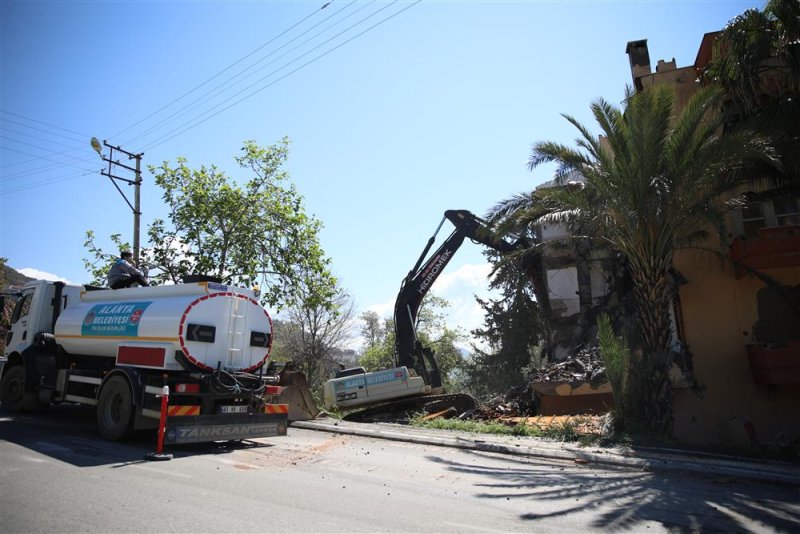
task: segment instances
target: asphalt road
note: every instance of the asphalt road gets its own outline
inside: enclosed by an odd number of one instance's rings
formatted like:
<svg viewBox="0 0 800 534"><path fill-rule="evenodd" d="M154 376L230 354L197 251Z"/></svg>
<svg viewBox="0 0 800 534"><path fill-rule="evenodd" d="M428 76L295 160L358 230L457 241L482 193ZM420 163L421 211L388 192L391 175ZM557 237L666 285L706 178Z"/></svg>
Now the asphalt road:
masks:
<svg viewBox="0 0 800 534"><path fill-rule="evenodd" d="M672 473L655 473L529 458L289 428L289 435L229 446L208 444L172 449L175 459L167 462L147 462L142 459L154 446L151 434L123 444L107 442L98 437L91 409L62 406L45 415L20 416L0 410L0 532L558 532L591 531L672 532L677 531L764 532L800 530L800 491L794 487Z"/></svg>

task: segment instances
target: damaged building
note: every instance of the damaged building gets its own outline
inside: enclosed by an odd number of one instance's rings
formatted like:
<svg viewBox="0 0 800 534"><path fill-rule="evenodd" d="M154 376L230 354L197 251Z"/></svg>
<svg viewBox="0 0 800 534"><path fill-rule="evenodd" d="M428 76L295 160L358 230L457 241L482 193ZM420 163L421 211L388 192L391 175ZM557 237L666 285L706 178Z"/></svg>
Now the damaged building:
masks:
<svg viewBox="0 0 800 534"><path fill-rule="evenodd" d="M675 297L673 309L673 336L675 353L692 359L678 358L672 374L674 390L674 436L680 441L699 444L770 448L800 442L800 292L800 196L797 185L746 191L747 204L732 210L723 228L710 228L708 241L701 248L717 251L677 250L674 259ZM595 340L597 314L609 311L618 329L633 318L625 300L627 294L624 265L614 251L588 239L575 238L576 232L561 224L543 224L536 230L540 248L537 296L549 327L548 351L552 362L564 361ZM652 70L646 40L628 42L627 49L634 89L641 92L652 86L670 84L676 91L676 109L681 110L701 86L698 79L713 56L717 31L703 36L694 65L677 68L675 60L659 61ZM562 186L551 182L538 187L581 187L582 177L574 174ZM769 79L771 88L782 86L774 77Z"/></svg>

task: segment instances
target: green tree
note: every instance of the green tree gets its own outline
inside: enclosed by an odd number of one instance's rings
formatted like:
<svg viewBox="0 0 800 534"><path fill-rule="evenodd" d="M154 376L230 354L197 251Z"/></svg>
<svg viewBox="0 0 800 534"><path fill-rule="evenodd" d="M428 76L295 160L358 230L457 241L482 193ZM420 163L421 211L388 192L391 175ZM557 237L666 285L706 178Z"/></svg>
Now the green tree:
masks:
<svg viewBox="0 0 800 534"><path fill-rule="evenodd" d="M789 102L800 90L800 3L796 0L770 0L762 11L749 9L729 22L714 43L713 58L703 73L702 78L705 82L719 84L725 88L733 112L742 117L750 117L776 104Z"/></svg>
<svg viewBox="0 0 800 534"><path fill-rule="evenodd" d="M106 278L109 270L119 256L119 252L123 250L131 250L130 246L127 242L123 242L120 234L113 234L109 237L115 248L115 253L110 253L104 252L97 244L95 234L92 230L88 230L85 235L84 248L92 255L91 259L83 258L84 267L92 277L91 283L98 286L107 284Z"/></svg>
<svg viewBox="0 0 800 534"><path fill-rule="evenodd" d="M381 319L377 312L368 311L361 314L361 333L364 340L364 345L358 361L359 365L370 371L390 368L394 367L394 360L393 355L394 351L395 331L393 319Z"/></svg>
<svg viewBox="0 0 800 534"><path fill-rule="evenodd" d="M11 313L16 299L12 298L10 297L0 297L0 355L4 354L6 345L6 341L7 329L6 325L10 324ZM7 280L6 281L7 259L0 256L0 292L6 290Z"/></svg>
<svg viewBox="0 0 800 534"><path fill-rule="evenodd" d="M706 67L701 77L704 83L718 85L725 90L724 112L728 129L740 128L759 131L769 136L784 164L778 168L768 166L758 170L758 175L771 178L778 184L800 181L800 2L796 0L769 0L763 10L750 9L730 21L715 41L712 59Z"/></svg>
<svg viewBox="0 0 800 534"><path fill-rule="evenodd" d="M675 249L704 243L710 229L721 225L728 210L726 196L743 178L742 170L750 160L770 156L768 144L758 136L739 131L722 137L718 136L724 118L716 112L720 91L709 89L699 91L682 111L676 110L674 89L667 86L656 86L628 96L624 111L600 99L590 107L603 133L599 139L571 116L564 116L580 133L576 150L554 141L534 144L529 162L530 169L549 162L557 163L556 180L563 184L576 171L585 178L585 185L550 189L547 193L518 196L495 206L494 217L512 219L514 224L536 225L546 220L576 224L596 238L612 246L624 256L633 284L632 295L641 348L631 358L631 372L643 400L627 424L628 430L668 434L672 421L672 400L668 373L671 362L671 335L670 312L676 288L671 272Z"/></svg>
<svg viewBox="0 0 800 534"><path fill-rule="evenodd" d="M494 265L489 287L501 291L501 298L485 300L475 297L484 312L483 327L471 331L472 335L484 341L490 349L484 350L474 344L472 346L473 353L465 369L465 386L476 395L484 397L504 393L512 387L524 383L531 366L540 354L543 329L540 313L528 275L518 262L500 262L497 253L491 251L484 253Z"/></svg>
<svg viewBox="0 0 800 534"><path fill-rule="evenodd" d="M381 325L381 318L375 311L366 311L361 314L360 319L363 323L360 330L364 343L367 348L380 343L385 336L386 326L385 322Z"/></svg>
<svg viewBox="0 0 800 534"><path fill-rule="evenodd" d="M463 371L464 359L457 345L465 340L465 336L461 331L447 326L444 311L450 304L445 299L429 294L423 299L418 315L417 334L419 341L434 350L441 374L443 385L446 390L453 390L456 384L454 379ZM382 327L375 329L375 314L362 314L362 321L366 321L362 328L362 334L365 330L376 331L381 337L371 344L367 344L359 360L359 364L369 371L390 368L396 365L394 356L395 346L395 330L393 320L386 319Z"/></svg>
<svg viewBox="0 0 800 534"><path fill-rule="evenodd" d="M313 392L320 397L322 387L337 366L337 357L344 351L349 340L354 320L354 309L351 297L342 289L337 287L334 297L328 304L318 303L311 290L304 294L305 298L290 306L285 311L285 317L275 334L278 345L278 359L285 361L292 360L297 369L305 374Z"/></svg>
<svg viewBox="0 0 800 534"><path fill-rule="evenodd" d="M252 141L245 142L240 156L234 159L247 177L239 183L214 166L191 169L184 158L178 158L176 167L165 161L160 167L150 167L169 212L168 221L155 220L148 229L149 247L142 251L143 261L156 271L150 275L157 282L177 282L190 273L217 276L227 283L247 286L260 285L263 303L276 307L300 303L304 306L327 305L335 296L335 280L328 268L329 263L319 243L320 221L305 212L303 199L282 167L288 156L288 140L284 139L275 145L262 148ZM94 236L90 231L87 235L87 247L94 259L84 261L98 282L104 277L109 256L94 245Z"/></svg>
<svg viewBox="0 0 800 534"><path fill-rule="evenodd" d="M640 391L634 388L630 388L631 382L629 378L631 367L631 353L625 340L615 334L610 317L603 312L597 318L598 336L598 344L601 356L605 366L605 371L612 389L615 403L612 412L616 423L630 419L627 415L641 400L637 398Z"/></svg>

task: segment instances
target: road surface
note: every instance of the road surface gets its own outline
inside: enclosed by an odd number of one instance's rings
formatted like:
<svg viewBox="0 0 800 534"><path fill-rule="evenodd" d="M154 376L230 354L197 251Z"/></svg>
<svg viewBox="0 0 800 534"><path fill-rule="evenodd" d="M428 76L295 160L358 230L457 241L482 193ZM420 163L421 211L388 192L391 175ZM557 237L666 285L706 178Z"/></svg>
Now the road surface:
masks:
<svg viewBox="0 0 800 534"><path fill-rule="evenodd" d="M14 415L0 409L0 532L553 532L784 531L800 531L800 495L799 488L718 478L611 469L592 465L551 461L289 428L289 435L228 446L210 444L172 449L175 459L167 462L145 462L142 457L153 449L154 439L150 434L123 444L107 442L98 437L91 409L61 406L42 416Z"/></svg>

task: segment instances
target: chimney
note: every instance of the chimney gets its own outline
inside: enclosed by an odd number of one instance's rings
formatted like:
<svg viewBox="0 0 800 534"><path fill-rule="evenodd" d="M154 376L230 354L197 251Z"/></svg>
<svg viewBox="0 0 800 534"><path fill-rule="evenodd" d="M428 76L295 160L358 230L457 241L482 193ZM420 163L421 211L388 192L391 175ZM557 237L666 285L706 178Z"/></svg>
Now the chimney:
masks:
<svg viewBox="0 0 800 534"><path fill-rule="evenodd" d="M633 82L637 90L641 90L643 87L641 82L641 78L651 74L650 59L647 44L647 39L627 42L626 53L629 57Z"/></svg>
<svg viewBox="0 0 800 534"><path fill-rule="evenodd" d="M656 72L659 73L671 71L676 70L677 67L675 59L673 57L672 61L667 62L663 60L659 60L656 67Z"/></svg>

